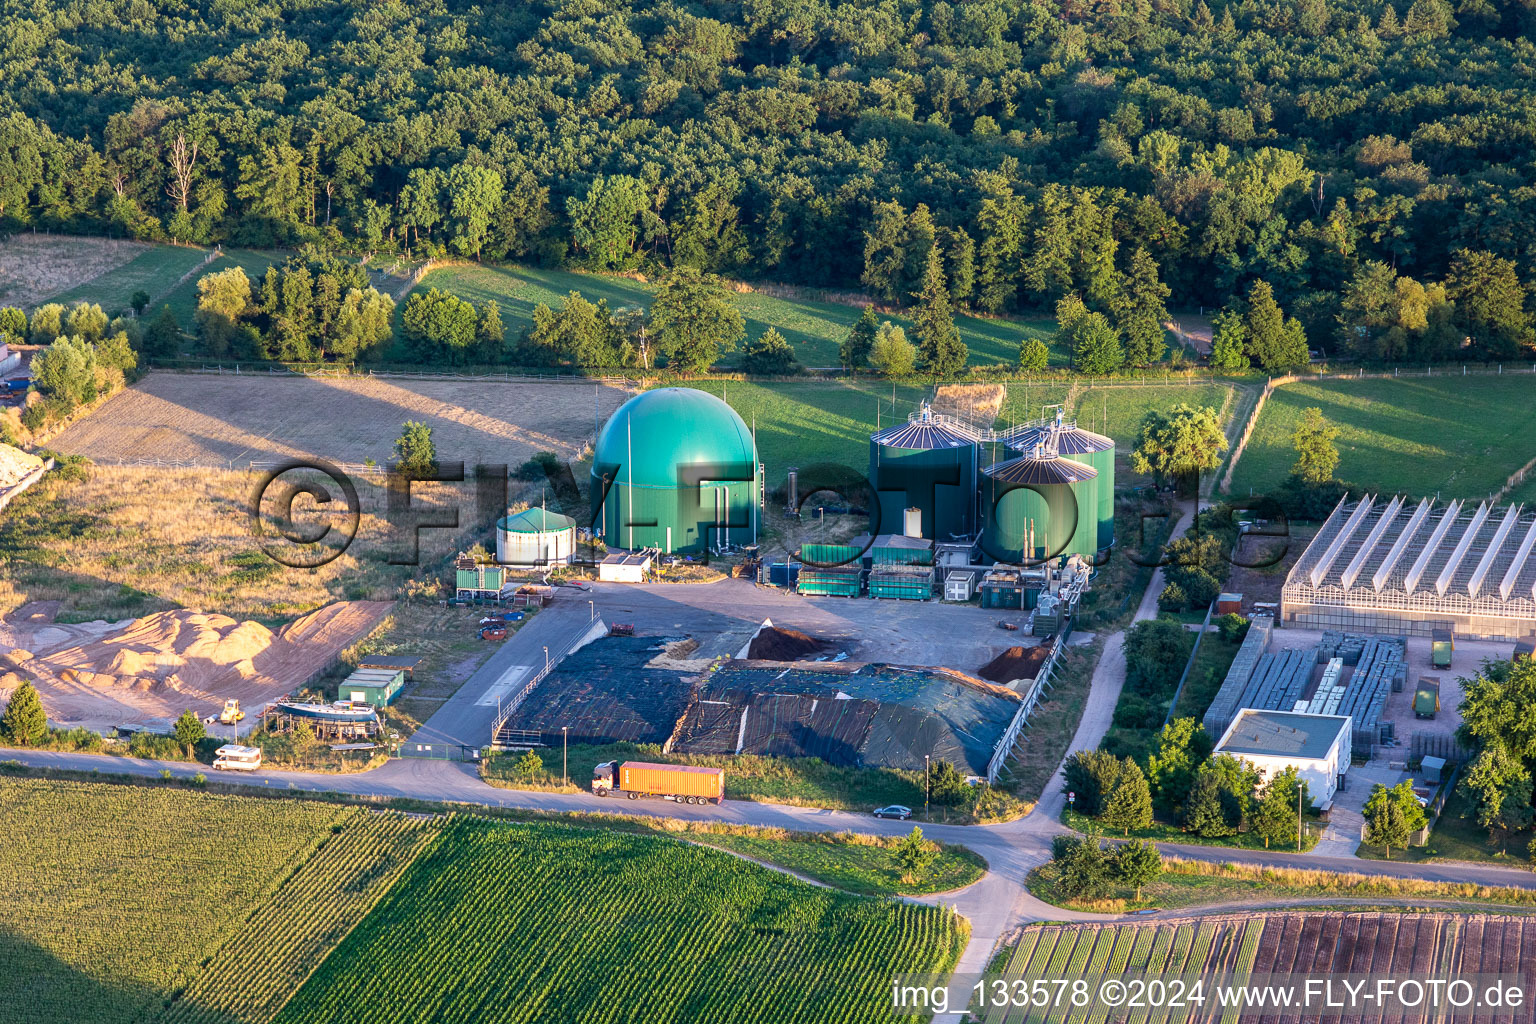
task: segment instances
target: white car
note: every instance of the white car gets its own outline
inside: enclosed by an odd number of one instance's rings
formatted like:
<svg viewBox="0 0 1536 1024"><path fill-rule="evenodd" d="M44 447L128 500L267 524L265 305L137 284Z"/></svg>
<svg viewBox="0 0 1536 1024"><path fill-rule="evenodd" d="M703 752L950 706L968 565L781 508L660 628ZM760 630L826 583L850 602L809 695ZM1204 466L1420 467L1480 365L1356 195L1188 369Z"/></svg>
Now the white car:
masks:
<svg viewBox="0 0 1536 1024"><path fill-rule="evenodd" d="M912 815L912 810L906 806L893 804L875 810L872 815L878 818L893 818L899 820L908 820Z"/></svg>

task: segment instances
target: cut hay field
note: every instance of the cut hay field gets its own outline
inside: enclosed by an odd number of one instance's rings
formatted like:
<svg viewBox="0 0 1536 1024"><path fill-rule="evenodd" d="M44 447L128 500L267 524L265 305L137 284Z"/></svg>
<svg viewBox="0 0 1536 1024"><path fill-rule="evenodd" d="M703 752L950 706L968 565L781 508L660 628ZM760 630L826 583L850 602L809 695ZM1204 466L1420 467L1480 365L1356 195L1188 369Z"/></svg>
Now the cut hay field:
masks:
<svg viewBox="0 0 1536 1024"><path fill-rule="evenodd" d="M160 247L127 241L27 233L23 232L0 241L0 306L18 306L26 310L134 261Z"/></svg>
<svg viewBox="0 0 1536 1024"><path fill-rule="evenodd" d="M1209 984L1222 973L1273 977L1255 984L1277 984L1282 976L1393 975L1419 978L1501 974L1511 976L1526 969L1536 948L1536 919L1446 914L1288 914L1272 912L1262 916L1214 917L1195 922L1110 926L1081 925L1028 927L1004 961L1000 974L1007 980L1082 976L1130 979L1183 975L1188 979L1203 977ZM1085 1011L1068 1005L1035 1010L1003 1004L972 1008L973 1018L991 1024L1051 1024L1083 1020ZM1176 1019L1194 1024L1239 1020L1235 1008L1223 1006L1213 997L1180 1010ZM1386 1020L1417 1021L1426 1017L1387 1015ZM1148 1020L1145 1009L1127 1019ZM1239 1019L1261 1019L1251 1010ZM1515 1019L1488 1013L1488 1020ZM1367 1012L1365 1020L1383 1019Z"/></svg>
<svg viewBox="0 0 1536 1024"><path fill-rule="evenodd" d="M386 496L379 477L354 478L361 510L356 538L343 554L319 568L291 568L270 560L251 531L250 500L260 474L250 471L95 466L84 481L53 473L12 503L0 519L0 613L39 601L56 602L60 622L114 621L182 607L275 625L336 600L393 600L411 575L432 573L439 564L472 541L468 535L478 526L472 484L418 484L412 487L413 504L424 509L460 508L460 530L426 529L420 532L420 568L387 562L397 542L384 514ZM297 500L295 519L305 531L325 524L343 530L345 518ZM328 485L338 507L344 503L334 482ZM271 511L272 494L262 508Z"/></svg>
<svg viewBox="0 0 1536 1024"><path fill-rule="evenodd" d="M439 843L417 860L363 923L349 934L277 1016L279 1024L385 1024L431 1020L446 1024L560 1021L843 1023L895 1020L888 990L892 974L951 969L965 943L966 927L947 910L892 901L878 901L807 885L720 852L656 837L601 832L555 824L498 824L462 818L448 826Z"/></svg>
<svg viewBox="0 0 1536 1024"><path fill-rule="evenodd" d="M618 388L578 380L528 381L465 381L359 377L321 378L280 375L152 373L58 435L51 443L58 450L108 462L158 459L185 464L235 467L290 458L319 458L337 462L388 462L405 420L421 421L432 427L439 460L516 465L543 449L574 460L595 435L594 417L607 417L628 395Z"/></svg>
<svg viewBox="0 0 1536 1024"><path fill-rule="evenodd" d="M428 832L419 822L392 815L322 803L242 798L138 786L0 778L0 830L6 837L0 874L0 1016L14 1024L192 1021L226 1024L265 1022L336 940L356 923L415 856Z"/></svg>
<svg viewBox="0 0 1536 1024"><path fill-rule="evenodd" d="M208 253L200 248L158 245L145 248L131 261L49 297L49 300L67 305L78 302L98 303L109 315L129 309L131 296L141 289L153 298L162 296L177 284L180 278L200 265Z"/></svg>
<svg viewBox="0 0 1536 1024"><path fill-rule="evenodd" d="M540 302L558 310L570 291L578 291L593 303L605 298L613 309L629 306L649 308L656 285L622 277L536 268L462 265L439 268L427 274L416 291L434 287L480 303L493 298L499 305L510 336L515 336L532 323L533 310ZM731 296L746 321L748 339L755 338L774 326L792 343L802 364L814 367L836 367L838 346L863 311L854 305L801 298L789 299L760 292L742 291ZM1051 345L1055 324L1049 317L993 319L959 315L955 322L970 350L971 366L1016 362L1019 343L1026 337L1039 337ZM1066 365L1068 353L1052 349L1052 365ZM882 317L910 329L910 319L888 314ZM740 353L725 355L721 365L738 366Z"/></svg>
<svg viewBox="0 0 1536 1024"><path fill-rule="evenodd" d="M1319 407L1325 418L1340 429L1338 477L1356 489L1376 493L1480 500L1502 485L1508 476L1536 454L1536 374L1512 373L1499 376L1449 376L1302 382L1277 388L1262 411L1248 447L1237 465L1230 491L1235 495L1259 494L1284 482L1296 457L1290 437L1306 408ZM1536 499L1536 482L1527 482L1525 490L1509 497L1511 501Z"/></svg>

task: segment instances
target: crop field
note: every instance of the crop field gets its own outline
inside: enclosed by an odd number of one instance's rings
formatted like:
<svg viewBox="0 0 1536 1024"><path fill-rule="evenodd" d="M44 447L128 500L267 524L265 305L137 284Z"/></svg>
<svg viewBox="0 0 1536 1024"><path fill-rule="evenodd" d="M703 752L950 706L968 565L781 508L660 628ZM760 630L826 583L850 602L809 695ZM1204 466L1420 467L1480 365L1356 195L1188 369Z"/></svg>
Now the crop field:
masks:
<svg viewBox="0 0 1536 1024"><path fill-rule="evenodd" d="M23 232L0 241L0 306L17 306L27 309L132 261L153 247L129 241L42 234Z"/></svg>
<svg viewBox="0 0 1536 1024"><path fill-rule="evenodd" d="M516 1021L709 1021L844 1024L891 1019L890 976L905 971L939 972L953 966L965 942L965 927L947 910L865 898L812 887L719 852L663 839L544 824L498 824L462 819L453 823L316 971L275 1019L283 1024L388 1024L429 1019L445 1024L499 1024Z"/></svg>
<svg viewBox="0 0 1536 1024"><path fill-rule="evenodd" d="M531 325L533 310L540 302L558 310L570 291L579 291L592 303L606 298L611 308L649 307L656 285L618 276L587 274L537 268L477 266L449 266L429 272L417 290L437 288L479 303L491 298L498 302L511 337ZM863 311L855 305L798 298L781 298L761 292L737 292L731 297L745 319L748 338L755 338L774 326L792 343L802 364L814 367L836 367L838 346ZM1037 336L1051 345L1055 324L1049 317L994 319L958 315L955 322L970 351L970 365L1014 364L1022 339ZM910 329L910 319L892 314L881 317ZM1052 364L1066 365L1067 353L1052 349ZM723 357L722 365L736 365L740 353Z"/></svg>
<svg viewBox="0 0 1536 1024"><path fill-rule="evenodd" d="M81 301L99 303L108 314L129 309L130 298L136 291L143 290L153 298L163 295L174 286L181 277L198 266L207 255L205 250L187 247L158 245L145 248L131 261L50 297L50 301L68 304Z"/></svg>
<svg viewBox="0 0 1536 1024"><path fill-rule="evenodd" d="M1536 434L1536 376L1527 372L1490 376L1444 376L1302 382L1278 388L1269 399L1233 476L1232 494L1262 493L1284 481L1295 459L1291 436L1305 408L1319 407L1327 420L1340 429L1338 477L1360 491L1479 500L1503 485L1507 477L1536 453L1529 439ZM1506 500L1516 501L1536 499L1535 478Z"/></svg>
<svg viewBox="0 0 1536 1024"><path fill-rule="evenodd" d="M1026 929L1000 972L1008 980L1085 975L1128 978L1176 975L1210 978L1222 972L1259 975L1391 974L1415 977L1516 973L1525 969L1536 950L1536 919L1446 914L1269 914L1259 917L1215 917L1193 922L1108 926L1045 926ZM990 1024L1055 1024L1066 1020L1104 1022L1104 1010L1088 1015L1068 1008L1027 1013L1026 1009L993 1005L979 1018ZM1235 1020L1234 1011L1211 999L1167 1019L1191 1024ZM1145 1010L1131 1020L1148 1020Z"/></svg>
<svg viewBox="0 0 1536 1024"><path fill-rule="evenodd" d="M368 813L317 803L235 798L138 787L0 778L0 834L4 835L5 856L0 857L0 1002L5 1020L19 1024L88 1020L100 1024L140 1019L140 1014L193 979L201 962L233 938L245 920L273 901L290 875L317 856L334 825L345 833ZM260 988L264 958L244 964L253 986Z"/></svg>
<svg viewBox="0 0 1536 1024"><path fill-rule="evenodd" d="M353 811L303 866L225 942L158 1018L154 1024L262 1024L271 1020L338 940L359 923L440 830L437 819L410 818L389 812Z"/></svg>
<svg viewBox="0 0 1536 1024"><path fill-rule="evenodd" d="M595 417L606 417L629 395L618 388L586 381L421 380L368 377L321 378L280 375L152 373L58 435L51 443L55 449L109 463L159 459L182 464L224 467L291 458L319 458L336 462L389 462L405 420L421 421L431 427L440 460L516 465L543 449L574 460L595 435Z"/></svg>
<svg viewBox="0 0 1536 1024"><path fill-rule="evenodd" d="M269 266L275 263L281 264L286 257L284 253L237 249L225 249L222 255L208 264L197 276L176 287L145 315L153 316L161 304L169 306L183 330L192 331L198 294L197 283L202 277L238 266L244 269L252 284L253 294L259 288Z"/></svg>

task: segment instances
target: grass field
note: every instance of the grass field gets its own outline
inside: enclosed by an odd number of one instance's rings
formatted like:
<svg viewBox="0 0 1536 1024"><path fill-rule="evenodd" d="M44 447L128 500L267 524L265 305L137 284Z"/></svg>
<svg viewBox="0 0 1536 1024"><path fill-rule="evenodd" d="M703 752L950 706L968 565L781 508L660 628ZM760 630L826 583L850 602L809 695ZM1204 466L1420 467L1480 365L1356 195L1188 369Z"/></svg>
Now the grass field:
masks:
<svg viewBox="0 0 1536 1024"><path fill-rule="evenodd" d="M270 903L293 873L322 853L333 826L351 827L369 813L325 804L231 798L167 789L0 779L0 830L5 836L5 856L0 858L0 936L6 969L0 971L0 1015L17 1024L87 1020L100 1024L141 1019L140 1014L198 976L198 966L234 936L244 921ZM243 964L252 986L262 986L264 957Z"/></svg>
<svg viewBox="0 0 1536 1024"><path fill-rule="evenodd" d="M895 848L898 838L847 834L779 832L769 836L728 831L695 833L691 838L696 842L729 850L747 857L771 863L845 891L874 896L898 894L911 895L945 892L967 886L982 877L986 861L963 847L935 845L939 856L929 868L913 877L897 862Z"/></svg>
<svg viewBox="0 0 1536 1024"><path fill-rule="evenodd" d="M99 303L108 314L129 309L130 296L142 289L152 297L160 296L173 287L181 277L198 266L206 256L205 250L178 246L153 246L146 249L129 262L51 297L50 301L68 304L81 301Z"/></svg>
<svg viewBox="0 0 1536 1024"><path fill-rule="evenodd" d="M275 263L281 263L286 257L285 253L237 249L226 249L222 255L210 263L195 277L178 286L161 300L155 308L147 311L146 315L157 313L159 305L168 305L182 328L188 331L194 330L194 316L198 296L197 283L202 277L238 266L244 269L251 281L253 294L258 290L268 267Z"/></svg>
<svg viewBox="0 0 1536 1024"><path fill-rule="evenodd" d="M413 866L367 919L348 935L275 1019L284 1024L383 1024L430 1019L444 1024L555 1020L793 1022L848 1022L893 1020L888 991L892 973L945 970L954 964L965 941L965 926L948 911L850 895L805 885L719 852L660 838L600 832L554 824L499 824L461 818Z"/></svg>
<svg viewBox="0 0 1536 1024"><path fill-rule="evenodd" d="M1536 889L1483 886L1471 883L1439 882L1351 873L1194 861L1169 856L1164 862L1165 870L1157 880L1144 887L1139 901L1132 888L1116 885L1104 900L1078 901L1063 897L1057 890L1057 872L1052 862L1034 870L1027 881L1032 894L1062 908L1102 913L1120 913L1150 907L1171 911L1226 904L1291 902L1300 900L1369 899L1452 901L1470 906L1536 906Z"/></svg>
<svg viewBox="0 0 1536 1024"><path fill-rule="evenodd" d="M417 290L435 287L479 303L491 298L498 302L511 337L531 324L534 309L540 302L558 310L570 291L578 291L592 303L606 298L611 308L649 307L656 285L621 277L536 268L464 265L444 267L428 273ZM746 321L748 338L755 338L774 326L793 344L802 363L814 367L836 367L838 346L862 311L853 305L802 299L785 299L758 292L740 292L731 297ZM971 366L1016 362L1019 343L1027 337L1039 337L1051 345L1055 324L1050 318L994 319L960 316L955 321L968 348ZM1067 353L1052 348L1052 365L1067 365ZM891 315L881 317L910 329L911 321L906 317ZM722 365L737 365L739 353L724 357Z"/></svg>
<svg viewBox="0 0 1536 1024"><path fill-rule="evenodd" d="M1318 407L1329 422L1340 428L1338 477L1356 489L1376 493L1482 500L1536 452L1529 439L1536 433L1536 375L1511 373L1500 376L1446 376L1304 382L1279 387L1269 398L1233 477L1232 494L1262 493L1284 481L1296 457L1290 437L1305 408ZM1536 498L1536 481L1528 481L1521 493L1509 496L1510 501Z"/></svg>

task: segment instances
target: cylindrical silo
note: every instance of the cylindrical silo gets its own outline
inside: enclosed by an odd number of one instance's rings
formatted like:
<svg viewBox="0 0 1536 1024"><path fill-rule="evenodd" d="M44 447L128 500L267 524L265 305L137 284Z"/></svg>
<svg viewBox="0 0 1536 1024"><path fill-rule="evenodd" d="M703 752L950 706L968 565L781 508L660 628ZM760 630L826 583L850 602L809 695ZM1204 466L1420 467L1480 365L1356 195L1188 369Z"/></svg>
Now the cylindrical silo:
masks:
<svg viewBox="0 0 1536 1024"><path fill-rule="evenodd" d="M1038 443L1054 449L1059 455L1090 466L1097 471L1091 495L1084 491L1086 502L1084 513L1096 521L1096 549L1101 550L1114 544L1115 466L1115 444L1111 438L1077 427L1075 422L1064 420L1059 412L1055 418L1032 425L1009 439L1009 447L1020 452L1031 451Z"/></svg>
<svg viewBox="0 0 1536 1024"><path fill-rule="evenodd" d="M539 567L555 564L570 564L575 552L575 522L572 518L537 507L504 516L497 524L497 560L501 565Z"/></svg>
<svg viewBox="0 0 1536 1024"><path fill-rule="evenodd" d="M976 438L959 425L936 418L925 405L916 419L879 431L871 437L868 477L880 500L880 533L906 533L906 509L920 509L922 537L942 542L958 536L974 536L977 529L976 495L980 448Z"/></svg>
<svg viewBox="0 0 1536 1024"><path fill-rule="evenodd" d="M982 496L982 557L1009 563L1033 563L1075 553L1091 557L1097 548L1097 523L1089 491L1097 475L1093 467L1053 455L1041 445L1025 455L989 466L983 472Z"/></svg>

